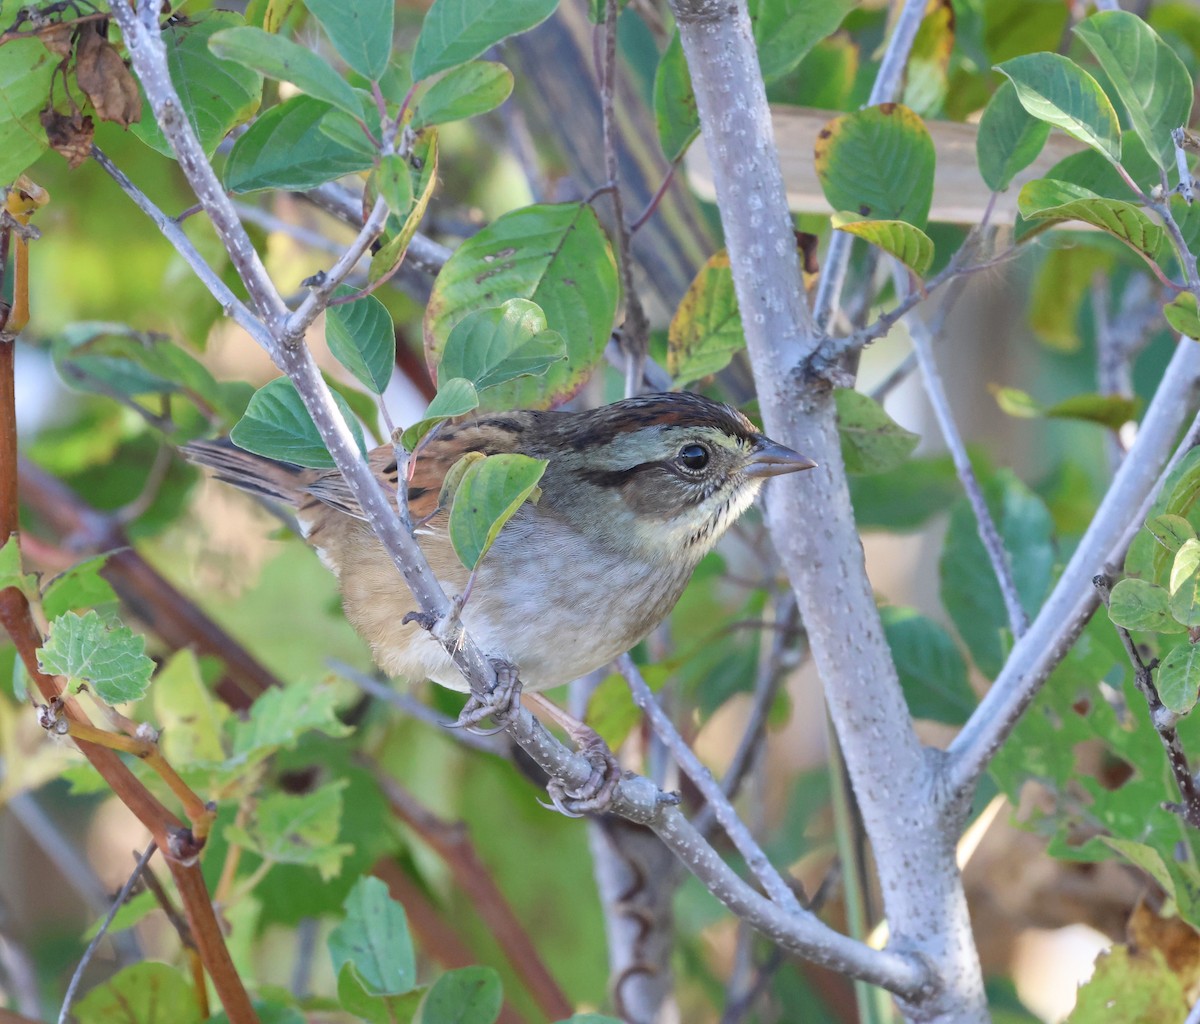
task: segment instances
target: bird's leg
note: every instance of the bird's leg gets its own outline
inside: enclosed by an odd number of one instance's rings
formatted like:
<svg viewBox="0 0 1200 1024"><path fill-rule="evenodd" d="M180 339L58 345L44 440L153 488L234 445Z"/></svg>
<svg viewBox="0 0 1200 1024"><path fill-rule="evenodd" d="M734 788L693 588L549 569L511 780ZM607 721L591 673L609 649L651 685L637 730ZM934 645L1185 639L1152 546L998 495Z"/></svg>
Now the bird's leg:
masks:
<svg viewBox="0 0 1200 1024"><path fill-rule="evenodd" d="M472 693L458 718L449 728L465 728L479 735L493 735L503 730L506 726L508 718L520 708L522 686L516 667L510 663L499 659L489 659L495 671L496 679L494 686L484 698ZM490 717L500 724L491 729L478 729L479 723Z"/></svg>
<svg viewBox="0 0 1200 1024"><path fill-rule="evenodd" d="M569 817L581 817L590 812L594 813L603 812L608 808L623 774L620 764L603 739L593 729L538 694L527 695L530 705L563 728L592 767L592 771L587 781L578 787L571 787L561 780L553 777L547 786L551 804L544 804Z"/></svg>

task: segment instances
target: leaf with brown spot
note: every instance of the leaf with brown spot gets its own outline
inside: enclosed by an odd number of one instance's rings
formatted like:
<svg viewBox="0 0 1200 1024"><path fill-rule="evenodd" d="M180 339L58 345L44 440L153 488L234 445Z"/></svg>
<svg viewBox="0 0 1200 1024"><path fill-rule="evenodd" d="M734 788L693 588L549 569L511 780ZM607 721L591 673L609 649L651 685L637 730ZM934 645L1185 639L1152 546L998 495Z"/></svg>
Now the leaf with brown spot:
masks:
<svg viewBox="0 0 1200 1024"><path fill-rule="evenodd" d="M74 169L88 159L94 135L94 122L90 116L84 116L78 109L69 115L61 113L52 108L48 108L40 114L40 119L51 147L66 159L70 168Z"/></svg>
<svg viewBox="0 0 1200 1024"><path fill-rule="evenodd" d="M78 83L94 106L97 115L101 120L112 121L126 127L141 119L142 102L135 80L116 49L94 25L81 28L76 60L76 75Z"/></svg>

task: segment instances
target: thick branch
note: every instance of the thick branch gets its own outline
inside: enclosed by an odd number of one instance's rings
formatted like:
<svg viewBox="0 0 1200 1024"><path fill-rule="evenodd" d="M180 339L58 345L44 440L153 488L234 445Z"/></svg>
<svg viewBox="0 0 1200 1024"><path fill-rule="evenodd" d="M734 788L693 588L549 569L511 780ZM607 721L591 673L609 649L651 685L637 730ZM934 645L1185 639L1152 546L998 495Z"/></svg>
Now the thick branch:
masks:
<svg viewBox="0 0 1200 1024"><path fill-rule="evenodd" d="M778 479L769 484L768 517L772 535L794 589L876 855L886 910L896 945L924 953L936 977L921 999L902 1007L912 1019L982 1023L987 1015L980 968L971 938L965 899L953 855L953 839L933 804L935 774L915 735L876 608L849 499L832 394L819 382L800 382L796 369L819 341L798 288L798 266L756 50L745 6L678 0L672 4L692 79L765 426L768 434L814 458L820 465L803 479Z"/></svg>

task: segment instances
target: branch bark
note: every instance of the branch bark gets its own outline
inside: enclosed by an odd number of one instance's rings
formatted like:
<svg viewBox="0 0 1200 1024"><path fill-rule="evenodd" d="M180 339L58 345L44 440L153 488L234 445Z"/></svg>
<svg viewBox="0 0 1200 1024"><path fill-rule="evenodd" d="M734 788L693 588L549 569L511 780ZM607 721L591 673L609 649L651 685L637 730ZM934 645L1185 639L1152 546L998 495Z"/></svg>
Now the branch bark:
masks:
<svg viewBox="0 0 1200 1024"><path fill-rule="evenodd" d="M142 4L135 13L126 0L114 0L111 8L156 119L253 300L258 320L247 328L294 384L332 457L368 521L425 613L438 621L450 621L452 607L403 520L404 508L398 512L361 456L307 348L293 332L291 314L267 274L188 123L167 70L166 55L154 5ZM929 987L929 972L919 957L902 952L874 951L835 932L813 916L783 912L734 873L677 810L672 800L645 778L627 777L616 788L610 811L651 827L724 905L783 947L821 964L883 986L910 1000ZM526 709L519 709L507 721L508 732L545 771L574 789L583 786L593 774L592 764L554 739ZM495 671L476 644L458 628L443 643L476 695L485 698L495 684ZM790 223L781 224L762 224L796 263ZM794 294L799 280L798 265L789 288Z"/></svg>
<svg viewBox="0 0 1200 1024"><path fill-rule="evenodd" d="M894 948L923 956L934 977L918 998L904 997L901 1008L912 1021L982 1022L987 1019L986 998L954 851L954 835L935 800L937 756L923 749L914 734L866 574L841 457L832 393L826 382L800 379L800 361L815 350L820 341L799 287L800 275L764 88L746 7L698 0L673 0L710 161L765 428L772 436L816 459L820 466L802 480L775 480L767 514L772 536L794 588L829 705L878 861L880 880ZM955 805L955 823L966 807L962 800Z"/></svg>

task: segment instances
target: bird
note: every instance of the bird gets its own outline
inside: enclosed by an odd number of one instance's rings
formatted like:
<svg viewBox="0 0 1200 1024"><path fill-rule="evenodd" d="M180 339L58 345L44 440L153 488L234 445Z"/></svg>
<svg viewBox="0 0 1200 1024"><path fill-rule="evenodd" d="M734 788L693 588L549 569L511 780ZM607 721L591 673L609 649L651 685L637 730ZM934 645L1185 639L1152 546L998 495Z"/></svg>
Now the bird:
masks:
<svg viewBox="0 0 1200 1024"><path fill-rule="evenodd" d="M479 565L459 617L466 631L488 656L513 666L525 691L538 692L579 678L628 651L664 620L679 599L697 564L752 502L767 478L814 468L813 460L765 436L737 409L693 392L639 395L586 411L517 410L476 415L444 423L410 461L406 493L414 534L437 579L451 598L463 596L471 575L455 554L447 529L449 510L438 506L446 473L465 455L516 453L548 461L536 501L526 501L505 525ZM457 691L470 688L441 644L413 618L418 606L337 469L306 469L249 452L226 441L191 441L181 449L190 461L212 469L216 478L273 503L292 507L300 533L337 578L346 615L385 674L416 682L426 678ZM386 444L368 453L368 462L387 493L396 494L399 473L394 447Z"/></svg>

